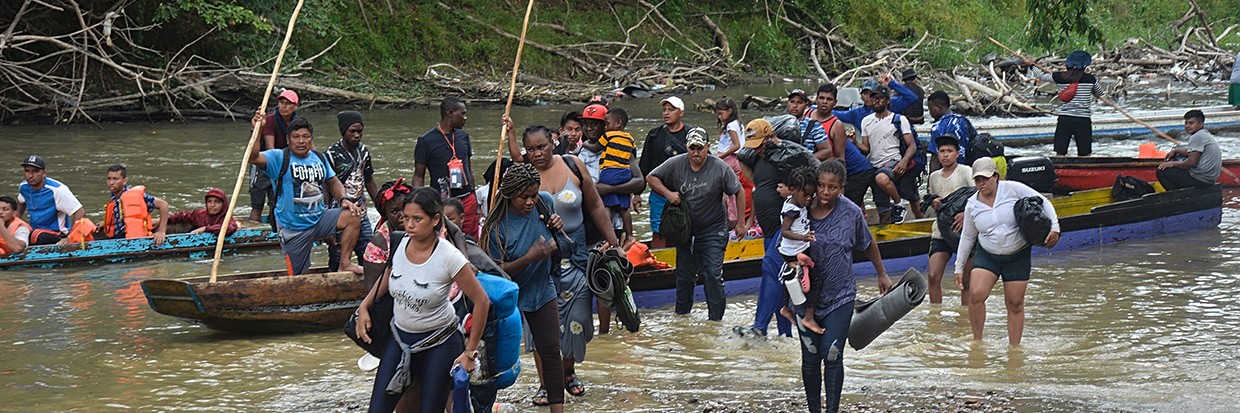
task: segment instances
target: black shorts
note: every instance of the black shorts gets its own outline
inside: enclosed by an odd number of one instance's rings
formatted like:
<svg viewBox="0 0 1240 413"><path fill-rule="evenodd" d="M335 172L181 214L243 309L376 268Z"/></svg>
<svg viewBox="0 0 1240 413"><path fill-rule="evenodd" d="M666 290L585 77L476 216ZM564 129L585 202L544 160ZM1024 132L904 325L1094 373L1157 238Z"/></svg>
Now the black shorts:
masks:
<svg viewBox="0 0 1240 413"><path fill-rule="evenodd" d="M975 248L973 265L975 269L980 268L985 269L1001 277L1004 282L1017 281L1029 281L1031 273L1031 247L1027 247L1013 254L1007 255L992 254L979 246Z"/></svg>
<svg viewBox="0 0 1240 413"><path fill-rule="evenodd" d="M897 191L902 199L912 202L920 200L919 189L921 177L920 171L909 170L897 180L895 182Z"/></svg>
<svg viewBox="0 0 1240 413"><path fill-rule="evenodd" d="M865 207L865 195L867 191L873 183L875 175L875 169L871 169L853 174L847 176L844 187L844 196L850 200L864 211Z"/></svg>
<svg viewBox="0 0 1240 413"><path fill-rule="evenodd" d="M939 252L945 252L951 254L956 254L956 249L951 247L944 239L940 239L932 238L930 242L929 255L933 255Z"/></svg>

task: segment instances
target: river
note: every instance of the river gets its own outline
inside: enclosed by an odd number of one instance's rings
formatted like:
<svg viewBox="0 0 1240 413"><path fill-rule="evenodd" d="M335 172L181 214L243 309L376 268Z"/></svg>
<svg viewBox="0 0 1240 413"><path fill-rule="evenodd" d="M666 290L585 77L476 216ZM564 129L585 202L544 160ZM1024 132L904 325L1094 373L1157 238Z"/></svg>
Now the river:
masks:
<svg viewBox="0 0 1240 413"><path fill-rule="evenodd" d="M1001 299L991 297L985 342L972 343L964 310L954 305L922 305L864 351L846 353L845 403L904 411L952 397L1002 398L1006 407L1019 411L1230 411L1240 405L1234 386L1240 381L1240 325L1233 293L1240 287L1240 193L1230 192L1220 228L1035 258L1035 273L1027 300L1028 322L1022 348L1009 350L1005 342ZM179 278L207 273L210 260L160 260L84 267L0 271L0 411L353 411L365 408L373 376L354 366L360 351L338 331L286 336L243 336L221 333L152 312L137 282L151 278ZM764 411L802 408L798 344L790 339L751 340L732 336L731 326L752 322L753 296L732 297L723 323L709 322L701 303L689 317L675 317L669 308L645 310L642 332L597 336L578 372L589 387L586 397L572 400L570 411ZM0 168L14 185L21 180L18 164L26 154L41 154L47 159L49 175L69 185L96 220L107 198L103 170L114 162L128 165L131 184L143 184L177 209L200 207L205 189L216 186L231 190L249 128L245 123L165 123L0 127ZM411 174L414 140L437 122L436 110L368 111L364 142L371 147L380 181ZM467 128L474 136L476 175L495 157L500 108L471 108ZM266 270L283 264L275 250L225 256L221 272ZM633 115L630 131L639 138L660 121L656 101L620 101ZM556 123L567 106L514 107L517 124ZM315 122L318 148L325 148L339 138L332 113L309 110L306 116ZM519 384L501 392L501 400L519 401L534 393L533 362L527 357ZM1135 155L1136 140L1098 142L1097 154ZM793 86L783 84L728 90L727 94L779 95ZM717 131L713 115L690 110L686 121ZM1226 157L1240 157L1240 140L1225 135L1220 142ZM1155 108L1163 103L1155 95L1129 98L1133 107ZM1180 103L1201 105L1209 91L1188 91ZM873 279L861 279L860 296L876 296ZM726 93L722 90L690 98L690 103ZM1046 146L1017 149L1023 153L1050 151ZM640 233L648 233L644 217L635 218Z"/></svg>

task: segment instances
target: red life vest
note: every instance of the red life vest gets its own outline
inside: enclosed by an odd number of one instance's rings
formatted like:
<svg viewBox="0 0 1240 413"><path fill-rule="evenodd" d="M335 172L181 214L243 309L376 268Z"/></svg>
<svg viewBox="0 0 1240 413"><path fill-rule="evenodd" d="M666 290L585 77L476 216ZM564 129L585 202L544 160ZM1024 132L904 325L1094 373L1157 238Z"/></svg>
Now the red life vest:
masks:
<svg viewBox="0 0 1240 413"><path fill-rule="evenodd" d="M138 238L151 236L151 216L146 204L144 186L134 186L120 194L121 206L121 216L125 224L125 238ZM116 222L114 221L116 202L111 200L105 207L104 230L104 235L109 238L115 238Z"/></svg>
<svg viewBox="0 0 1240 413"><path fill-rule="evenodd" d="M6 230L11 234L15 234L19 228L24 227L29 231L33 231L32 227L27 223L19 218L15 217ZM12 252L11 248L7 244L4 239L0 236L0 254L7 254Z"/></svg>

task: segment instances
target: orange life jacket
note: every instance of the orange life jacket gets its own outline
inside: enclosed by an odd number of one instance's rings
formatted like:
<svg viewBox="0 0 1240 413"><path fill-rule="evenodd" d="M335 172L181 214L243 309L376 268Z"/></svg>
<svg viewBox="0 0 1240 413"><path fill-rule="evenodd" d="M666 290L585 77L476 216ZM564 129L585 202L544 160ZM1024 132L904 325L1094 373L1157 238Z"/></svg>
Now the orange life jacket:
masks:
<svg viewBox="0 0 1240 413"><path fill-rule="evenodd" d="M10 234L15 234L19 228L24 227L29 231L33 231L32 227L27 223L16 216L7 228ZM12 252L10 248L2 237L0 237L0 254L7 254Z"/></svg>
<svg viewBox="0 0 1240 413"><path fill-rule="evenodd" d="M121 214L125 224L125 238L138 238L151 236L151 216L146 204L144 186L134 186L120 194ZM103 234L109 238L115 238L116 223L114 219L115 210L117 206L115 201L110 201L105 207L104 230Z"/></svg>

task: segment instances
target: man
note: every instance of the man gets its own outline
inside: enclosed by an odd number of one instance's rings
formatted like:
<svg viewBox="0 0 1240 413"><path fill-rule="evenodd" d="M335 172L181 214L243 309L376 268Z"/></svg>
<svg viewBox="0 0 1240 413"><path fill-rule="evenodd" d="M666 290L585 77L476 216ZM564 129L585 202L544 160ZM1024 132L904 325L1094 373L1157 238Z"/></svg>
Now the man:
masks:
<svg viewBox="0 0 1240 413"><path fill-rule="evenodd" d="M1175 148L1167 154L1167 160L1158 166L1157 178L1166 190L1196 187L1207 187L1215 184L1221 171L1222 165L1221 154L1216 137L1204 128L1205 116L1201 110L1190 110L1184 115L1185 123L1185 133L1189 135L1187 145ZM1185 159L1173 161L1175 157L1184 157Z"/></svg>
<svg viewBox="0 0 1240 413"><path fill-rule="evenodd" d="M924 117L925 111L923 106L926 96L925 92L920 83L918 73L913 69L909 69L902 72L901 80L906 88L913 92L916 97L916 101L900 112L909 119L910 123L914 125L919 125L924 124Z"/></svg>
<svg viewBox="0 0 1240 413"><path fill-rule="evenodd" d="M786 105L787 113L795 117L800 123L800 129L804 146L812 152L816 152L819 145L823 144L830 145L828 138L820 122L816 122L807 115L810 101L805 91L801 89L794 89L788 96L788 101Z"/></svg>
<svg viewBox="0 0 1240 413"><path fill-rule="evenodd" d="M371 155L368 147L361 142L364 130L363 116L357 111L343 111L338 113L338 126L342 137L340 141L329 147L325 154L338 180L340 180L345 190L345 198L362 209L363 213L360 219L360 232L354 250L355 256L360 260L364 254L373 232L372 224L365 213L368 199L375 199L378 195L378 188L373 176L374 172ZM341 234L337 233L335 243L329 246L329 268L339 268Z"/></svg>
<svg viewBox="0 0 1240 413"><path fill-rule="evenodd" d="M868 158L860 152L853 140L849 139L845 124L834 114L833 110L837 105L838 89L834 84L828 83L820 86L816 96L816 105L810 112L810 117L822 124L823 129L827 131L828 141L817 145L814 149L815 157L821 161L834 157L845 162L847 176L844 191L844 195L864 210L864 195L873 183L874 177L873 167Z"/></svg>
<svg viewBox="0 0 1240 413"><path fill-rule="evenodd" d="M735 205L740 214L738 222L745 222L745 194L741 190L739 179L724 161L711 155L705 130L695 127L688 133L687 142L688 153L672 157L654 169L648 177L652 189L667 199L671 205L684 205L692 214L691 224L692 236L690 245L678 245L675 273L676 283L676 314L688 314L692 307L697 276L703 277L709 320L718 321L722 319L726 304L723 286L722 269L724 255L728 242L727 232L737 223L728 221L726 210L720 200L725 195L736 195Z"/></svg>
<svg viewBox="0 0 1240 413"><path fill-rule="evenodd" d="M104 221L99 225L99 239L143 238L154 235L155 246L161 245L166 238L168 220L170 216L168 204L163 200L146 193L144 186L128 186L127 169L123 166L118 164L109 166L106 173L106 181L110 194L110 200L105 206ZM157 229L152 235L151 226L153 219L150 211L159 210L159 220Z"/></svg>
<svg viewBox="0 0 1240 413"><path fill-rule="evenodd" d="M561 118L559 132L559 140L556 144L556 148L554 154L558 155L575 154L579 151L582 135L582 124L581 115L575 111L567 111Z"/></svg>
<svg viewBox="0 0 1240 413"><path fill-rule="evenodd" d="M666 98L661 101L663 125L650 130L642 146L640 159L637 165L643 171L652 171L670 158L687 152L687 137L689 130L695 129L693 125L687 124L682 121L685 106L680 98L672 96ZM649 211L652 236L650 248L661 248L667 246L659 232L663 209L667 200L664 196L652 191L649 195ZM640 206L640 197L634 199Z"/></svg>
<svg viewBox="0 0 1240 413"><path fill-rule="evenodd" d="M763 232L765 253L762 268L762 276L754 324L748 330L765 335L771 319L783 304L784 286L778 279L783 260L778 252L781 224L780 211L786 198L779 193L778 187L793 169L802 166L817 167L817 159L803 145L779 139L774 133L772 125L764 119L759 118L749 122L746 128L746 139L737 154L742 172L754 183L753 202L756 221ZM784 317L776 317L779 334L791 337L791 324Z"/></svg>
<svg viewBox="0 0 1240 413"><path fill-rule="evenodd" d="M275 218L279 228L282 249L293 274L303 274L310 266L311 249L316 240L333 236L340 230L342 257L340 270L363 274L362 268L351 261L351 255L359 237L360 217L365 211L345 197L344 187L336 177L325 156L312 150L313 142L313 130L309 122L304 119L297 119L289 124L289 147L285 149L253 150L248 161L264 170L272 178L276 197ZM326 198L329 194L332 199L340 200L341 208L327 209Z"/></svg>
<svg viewBox="0 0 1240 413"><path fill-rule="evenodd" d="M260 112L255 115L255 120L261 121L261 150L276 149L285 149L288 145L289 125L297 116L299 97L296 92L287 89L280 93L277 99L277 111L262 117ZM249 219L256 222L261 221L263 211L265 206L269 205L274 209L275 202L270 178L264 174L261 169L254 167L251 171L250 189L251 201L251 211Z"/></svg>
<svg viewBox="0 0 1240 413"><path fill-rule="evenodd" d="M888 109L890 101L890 90L885 86L880 85L870 96L870 104L874 112L864 118L861 130L861 138L857 143L859 150L867 155L875 169L874 186L874 197L882 222L903 222L906 201L914 203L914 212L919 214L916 175L908 174L907 179L903 179L913 165L912 157L917 153L916 143L910 130L911 126L906 118L894 113ZM901 200L898 204L893 206L889 205L890 200ZM897 191L897 183L901 184L902 193ZM902 140L905 147L901 152Z"/></svg>
<svg viewBox="0 0 1240 413"><path fill-rule="evenodd" d="M890 75L884 74L877 79L868 79L863 82L861 89L862 100L867 104L847 110L834 110L833 113L841 120L854 126L854 130L859 132L862 128L861 124L863 119L874 112L868 103L873 93L880 86L887 86L896 96L890 98L889 111L897 113L903 112L917 100L917 95L909 89L892 79Z"/></svg>
<svg viewBox="0 0 1240 413"><path fill-rule="evenodd" d="M583 145L576 154L586 166L589 174L594 182L599 182L600 172L601 151L592 150L591 147L597 148L598 141L604 134L606 130L605 125L608 108L603 103L591 103L584 108L580 116L583 132ZM594 145L585 145L589 143Z"/></svg>
<svg viewBox="0 0 1240 413"><path fill-rule="evenodd" d="M85 212L82 205L67 186L57 180L48 178L44 159L37 155L30 155L22 164L25 180L19 185L18 208L18 218L27 211L29 215L29 223L32 228L29 245L67 244L69 235L78 224L90 223L85 218Z"/></svg>
<svg viewBox="0 0 1240 413"><path fill-rule="evenodd" d="M931 155L928 171L933 172L942 168L942 163L938 160L937 137L946 136L952 136L957 140L959 149L957 163L966 164L967 152L972 141L977 135L976 130L968 119L952 112L950 99L945 91L936 91L930 95L927 104L929 111L935 122L932 126L930 136L935 136L936 140L931 140L928 146L928 151Z"/></svg>
<svg viewBox="0 0 1240 413"><path fill-rule="evenodd" d="M430 185L446 197L458 198L465 207L463 232L474 237L479 236L479 222L477 202L475 196L471 160L473 153L469 134L463 130L467 117L467 109L463 101L450 96L443 99L440 105L440 122L436 127L419 137L415 145L415 169L413 179L415 187L426 186L425 177L429 168L430 176Z"/></svg>

